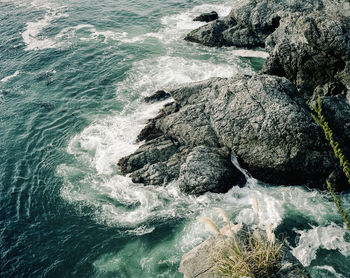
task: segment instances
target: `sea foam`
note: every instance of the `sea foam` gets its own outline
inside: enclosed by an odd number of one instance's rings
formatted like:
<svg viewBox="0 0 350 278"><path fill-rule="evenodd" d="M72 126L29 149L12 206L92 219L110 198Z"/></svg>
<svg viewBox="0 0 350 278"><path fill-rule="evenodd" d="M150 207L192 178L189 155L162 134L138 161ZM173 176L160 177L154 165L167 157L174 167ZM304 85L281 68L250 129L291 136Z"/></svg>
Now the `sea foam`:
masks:
<svg viewBox="0 0 350 278"><path fill-rule="evenodd" d="M293 255L305 266L309 266L314 259L315 259L317 254L317 250L321 249L332 250L337 250L345 257L350 255L350 242L345 241L345 235L347 231L345 226L339 226L334 223L329 224L331 225L323 226L314 226L309 230L296 231L300 236L298 246L292 250Z"/></svg>
<svg viewBox="0 0 350 278"><path fill-rule="evenodd" d="M5 77L0 80L0 82L5 83L11 79L15 77L19 74L20 74L20 71L17 70L16 72L11 75Z"/></svg>

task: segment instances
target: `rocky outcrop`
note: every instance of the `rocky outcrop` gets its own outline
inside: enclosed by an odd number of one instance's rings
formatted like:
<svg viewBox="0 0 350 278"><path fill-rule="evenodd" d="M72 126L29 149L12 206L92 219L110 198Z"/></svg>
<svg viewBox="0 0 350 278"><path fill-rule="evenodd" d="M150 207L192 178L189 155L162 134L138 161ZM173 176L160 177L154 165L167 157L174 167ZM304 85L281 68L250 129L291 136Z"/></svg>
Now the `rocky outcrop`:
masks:
<svg viewBox="0 0 350 278"><path fill-rule="evenodd" d="M227 245L228 237L224 235L218 235L210 238L184 255L180 263L179 272L183 273L185 278L218 278L222 277L215 270L215 258L217 258L219 253L223 252L223 251ZM294 257L285 245L281 251L283 255L281 262L281 266L278 272L268 277L281 278L302 278L309 277L307 272L299 261ZM243 234L239 235L243 238Z"/></svg>
<svg viewBox="0 0 350 278"><path fill-rule="evenodd" d="M230 155L235 155L243 167L259 180L275 184L307 184L318 187L326 177L333 172L336 162L324 137L321 130L314 122L310 115L310 110L291 82L284 78L263 75L215 78L205 81L184 85L174 89L169 92L175 101L165 107L155 119L151 120L138 138L147 141L135 153L121 160L120 164L122 173L131 175L134 182L147 184L162 185L178 178L180 189L186 193L199 194L209 191L214 192L225 192L235 184L244 184L244 176L231 164Z"/></svg>
<svg viewBox="0 0 350 278"><path fill-rule="evenodd" d="M191 42L200 43L207 46L215 46L219 47L223 46L254 47L264 46L266 37L276 30L279 25L280 20L285 17L294 12L300 12L307 14L317 10L323 9L323 2L320 0L294 0L286 1L282 0L272 1L263 0L263 1L244 0L236 3L229 15L227 17L214 21L191 32L184 39Z"/></svg>
<svg viewBox="0 0 350 278"><path fill-rule="evenodd" d="M349 84L350 77L349 73L350 49L350 17L343 16L338 13L336 14L320 12L314 12L306 16L296 13L291 15L281 20L280 27L266 39L266 46L271 56L265 62L263 71L264 73L286 77L293 82L308 101L313 98L313 94L330 96L335 95L344 94Z"/></svg>
<svg viewBox="0 0 350 278"><path fill-rule="evenodd" d="M208 22L218 19L218 15L217 12L213 11L212 12L206 13L204 13L194 18L193 21Z"/></svg>
<svg viewBox="0 0 350 278"><path fill-rule="evenodd" d="M190 33L186 39L210 46L232 45L250 47L266 45L270 55L264 65L263 74L252 76L241 76L229 78L214 78L204 81L180 86L167 92L161 90L146 100L152 102L172 96L174 102L166 105L157 117L151 120L138 136L138 141L146 141L135 153L120 160L121 173L130 175L134 182L157 185L163 185L177 179L182 191L193 194L208 192L225 192L235 185L244 185L245 177L231 164L231 155L236 156L240 164L259 180L274 184L305 184L322 188L327 177L336 183L339 190L350 189L322 131L311 118L309 106L320 94L323 98L324 106L323 111L344 151L346 156L350 157L349 139L350 109L350 32L349 17L341 13L338 6L325 4L327 0L253 1L238 2L228 16L214 21Z"/></svg>
<svg viewBox="0 0 350 278"><path fill-rule="evenodd" d="M156 118L149 121L149 123L141 132L137 139L141 141L147 141L136 152L129 156L123 158L119 161L119 165L123 174L130 174L133 182L140 183L147 185L165 185L173 180L178 179L180 188L184 192L197 195L207 192L227 192L233 185L243 185L246 181L244 175L232 165L229 150L220 147L213 133L211 140L207 127L203 126L204 129L193 132L191 125L196 123L190 118L196 119L197 115L195 110L189 111L186 109L180 111L178 103L170 103L164 107ZM187 113L188 115L187 121L182 122L181 118ZM168 127L172 127L172 134L165 131ZM198 126L201 121L197 118ZM205 138L206 134L210 137ZM175 134L182 134L178 136Z"/></svg>

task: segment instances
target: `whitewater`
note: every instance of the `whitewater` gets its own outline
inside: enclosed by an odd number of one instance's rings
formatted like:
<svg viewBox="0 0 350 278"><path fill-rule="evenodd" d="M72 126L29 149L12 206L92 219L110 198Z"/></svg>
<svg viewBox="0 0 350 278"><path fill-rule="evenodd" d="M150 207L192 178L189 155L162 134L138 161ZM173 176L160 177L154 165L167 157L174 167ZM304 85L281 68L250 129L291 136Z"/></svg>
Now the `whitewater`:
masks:
<svg viewBox="0 0 350 278"><path fill-rule="evenodd" d="M214 208L223 208L234 222L257 225L253 206L253 196L257 197L260 209L259 223L272 225L277 235L285 235L292 252L314 277L350 277L350 238L329 194L299 186L276 186L263 183L253 178L246 171L247 183L243 188L234 187L226 194L207 193L199 197L189 196L180 192L175 181L164 187L145 186L132 183L131 179L121 175L117 164L119 159L134 152L139 146L135 138L150 118L154 117L167 101L153 104L144 104L143 99L158 90L166 90L178 84L203 80L213 77L227 77L239 74L252 74L260 69L267 54L263 49L210 48L185 42L183 38L190 31L203 24L191 20L200 13L215 10L221 16L227 15L237 0L231 1L204 0L188 1L103 0L99 1L36 0L30 1L0 0L0 129L0 256L0 277L183 277L177 271L182 256L211 235L197 220L197 216L208 216L221 223ZM345 208L350 209L350 196L347 192L340 196ZM239 166L233 156L232 162Z"/></svg>

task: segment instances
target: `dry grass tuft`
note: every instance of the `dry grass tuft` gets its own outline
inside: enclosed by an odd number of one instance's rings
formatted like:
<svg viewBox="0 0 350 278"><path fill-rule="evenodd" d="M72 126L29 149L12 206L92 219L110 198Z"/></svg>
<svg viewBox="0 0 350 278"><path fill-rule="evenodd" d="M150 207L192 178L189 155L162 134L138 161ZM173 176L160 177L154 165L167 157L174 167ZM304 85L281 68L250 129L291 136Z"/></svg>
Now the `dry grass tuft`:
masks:
<svg viewBox="0 0 350 278"><path fill-rule="evenodd" d="M198 216L198 221L199 221L205 224L205 225L208 229L210 231L215 234L221 234L219 229L213 221L213 220L208 217L200 216L199 218Z"/></svg>
<svg viewBox="0 0 350 278"><path fill-rule="evenodd" d="M214 260L215 262L215 270L223 277L237 277L266 278L277 272L281 266L282 254L281 250L285 242L277 242L271 226L269 225L265 226L265 231L258 228L253 231L249 230L245 232L242 231L237 237L237 232L242 229L242 223L234 225L229 219L224 210L219 208L215 208L221 218L227 223L230 230L229 236L227 238L226 245ZM209 230L216 234L221 234L219 229L210 217L198 217L199 221L203 222ZM256 197L254 195L253 200L253 207L257 215L259 211L258 204Z"/></svg>
<svg viewBox="0 0 350 278"><path fill-rule="evenodd" d="M262 278L269 277L280 269L280 265L282 257L281 250L283 246L284 242L279 243L271 242L266 233L256 230L253 232L248 232L244 241L231 240L226 248L218 256L215 260L215 267L218 273L223 277L243 277L241 276L256 278ZM237 247L238 244L239 250Z"/></svg>

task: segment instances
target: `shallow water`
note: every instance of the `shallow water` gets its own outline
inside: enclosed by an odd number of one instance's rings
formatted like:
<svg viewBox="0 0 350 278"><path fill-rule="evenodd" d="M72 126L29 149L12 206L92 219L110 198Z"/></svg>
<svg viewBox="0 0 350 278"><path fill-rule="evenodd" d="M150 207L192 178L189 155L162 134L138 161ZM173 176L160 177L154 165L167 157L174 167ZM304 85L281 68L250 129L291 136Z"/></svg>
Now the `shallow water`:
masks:
<svg viewBox="0 0 350 278"><path fill-rule="evenodd" d="M225 77L245 73L252 73L260 68L266 55L262 50L252 51L230 48L214 49L188 43L182 39L187 32L201 25L191 19L202 12L216 10L221 15L227 15L235 1L150 1L70 1L66 0L32 1L0 0L0 129L0 255L0 277L181 277L177 270L181 256L210 235L195 219L200 215L210 216L221 224L213 208L220 207L226 210L232 220L253 225L270 223L275 229L276 234L286 234L294 253L315 277L350 277L350 238L329 195L301 187L274 187L249 178L246 187L233 189L226 194L208 194L198 197L187 196L178 191L176 181L164 188L135 185L126 177L120 176L117 163L120 158L136 150L135 138L147 119L155 115L163 103L149 105L142 102L142 98L159 89L165 89L177 84L205 79L215 76ZM258 198L260 209L259 220L255 216L252 205L254 194ZM350 194L343 194L342 199L346 208L350 208Z"/></svg>

